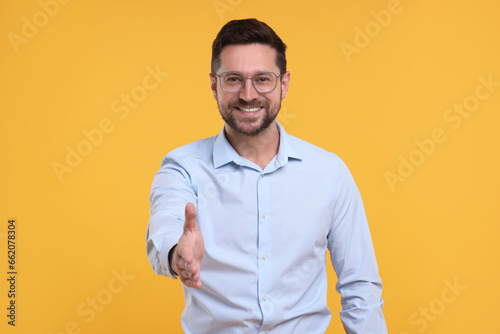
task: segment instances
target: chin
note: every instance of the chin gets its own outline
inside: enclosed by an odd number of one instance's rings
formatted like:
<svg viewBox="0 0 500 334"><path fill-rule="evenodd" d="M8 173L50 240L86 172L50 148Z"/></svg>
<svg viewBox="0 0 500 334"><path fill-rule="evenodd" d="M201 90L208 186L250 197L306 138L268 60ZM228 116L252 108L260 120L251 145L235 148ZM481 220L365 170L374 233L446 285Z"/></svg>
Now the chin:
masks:
<svg viewBox="0 0 500 334"><path fill-rule="evenodd" d="M236 132L244 135L251 136L256 136L260 134L266 130L270 125L274 123L275 118L270 119L268 118L263 120L259 120L258 124L248 124L248 122L240 122L226 121L226 123L232 129Z"/></svg>

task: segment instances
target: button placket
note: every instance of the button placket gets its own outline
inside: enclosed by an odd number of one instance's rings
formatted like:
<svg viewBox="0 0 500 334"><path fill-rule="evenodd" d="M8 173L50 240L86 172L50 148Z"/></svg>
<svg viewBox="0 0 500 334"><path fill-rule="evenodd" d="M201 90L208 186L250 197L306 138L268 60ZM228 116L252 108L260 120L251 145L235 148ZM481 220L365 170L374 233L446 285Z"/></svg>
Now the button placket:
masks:
<svg viewBox="0 0 500 334"><path fill-rule="evenodd" d="M258 241L259 267L258 271L259 287L258 293L263 317L263 325L273 320L272 308L269 307L270 299L269 293L272 288L272 264L269 257L269 251L272 244L272 227L270 217L270 178L269 174L260 174L257 180L257 191L258 217Z"/></svg>

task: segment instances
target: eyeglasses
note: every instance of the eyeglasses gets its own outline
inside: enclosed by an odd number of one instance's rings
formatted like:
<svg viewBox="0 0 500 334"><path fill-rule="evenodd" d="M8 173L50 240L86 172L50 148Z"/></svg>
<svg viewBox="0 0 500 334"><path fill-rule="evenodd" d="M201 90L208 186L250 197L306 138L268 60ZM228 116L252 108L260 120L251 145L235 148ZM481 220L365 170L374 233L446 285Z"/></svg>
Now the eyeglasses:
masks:
<svg viewBox="0 0 500 334"><path fill-rule="evenodd" d="M235 72L225 72L220 75L212 74L220 79L220 83L223 90L230 93L236 93L240 91L244 86L247 79L251 79L253 86L257 92L262 93L268 93L272 91L276 88L278 80L283 74L277 75L272 72L263 72L257 73L251 77L244 77L241 73Z"/></svg>

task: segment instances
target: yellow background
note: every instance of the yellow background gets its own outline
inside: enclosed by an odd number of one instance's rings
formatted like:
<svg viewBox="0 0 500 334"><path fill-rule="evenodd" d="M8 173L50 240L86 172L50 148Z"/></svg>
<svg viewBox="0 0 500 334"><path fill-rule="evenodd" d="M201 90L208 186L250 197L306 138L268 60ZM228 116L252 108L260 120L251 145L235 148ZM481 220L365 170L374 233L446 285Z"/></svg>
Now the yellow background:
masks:
<svg viewBox="0 0 500 334"><path fill-rule="evenodd" d="M472 103L480 77L500 83L500 3L494 0L466 1L395 0L389 1L298 1L230 0L66 1L47 15L38 1L0 1L0 142L1 148L0 265L0 332L7 333L181 333L180 318L184 303L180 283L152 273L145 250L150 185L164 155L175 147L218 133L223 126L209 87L211 43L222 25L230 19L255 17L270 24L287 44L291 85L279 119L289 133L336 153L348 164L364 199L384 287L385 313L390 333L494 333L498 332L499 220L499 131L500 86L496 88L459 124L444 119L454 104ZM15 328L7 325L7 219L17 220L17 318ZM88 155L58 179L53 163L66 164L67 147L84 149L84 130L97 129L107 118L110 129ZM111 106L125 94L139 94L149 68L168 73L127 116ZM336 279L329 264L332 320L328 333L343 333L338 314L340 303L334 288ZM391 186L386 178L388 172L396 174L402 158L407 159L419 159L419 166ZM435 128L441 129L447 139L422 156L415 141L430 139ZM23 36L23 24L38 22L37 32L24 28L31 37L16 45L11 36ZM392 14L381 25L375 18L382 9ZM461 285L457 293L447 290L447 282ZM349 55L341 50L348 44L358 50ZM123 283L115 278L118 272L127 275ZM368 41L357 35L368 28ZM99 312L88 305L95 298ZM431 309L427 318L420 314Z"/></svg>

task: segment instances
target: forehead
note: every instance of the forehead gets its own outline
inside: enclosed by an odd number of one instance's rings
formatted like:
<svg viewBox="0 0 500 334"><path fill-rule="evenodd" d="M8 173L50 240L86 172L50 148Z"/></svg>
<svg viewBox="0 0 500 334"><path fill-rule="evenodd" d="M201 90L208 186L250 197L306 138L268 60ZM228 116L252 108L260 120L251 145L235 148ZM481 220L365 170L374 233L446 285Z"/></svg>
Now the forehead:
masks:
<svg viewBox="0 0 500 334"><path fill-rule="evenodd" d="M243 73L244 74L250 74L262 71L268 71L277 72L278 68L276 64L276 50L267 45L259 44L250 44L246 45L229 45L223 48L221 52L221 65L220 72L234 71Z"/></svg>

